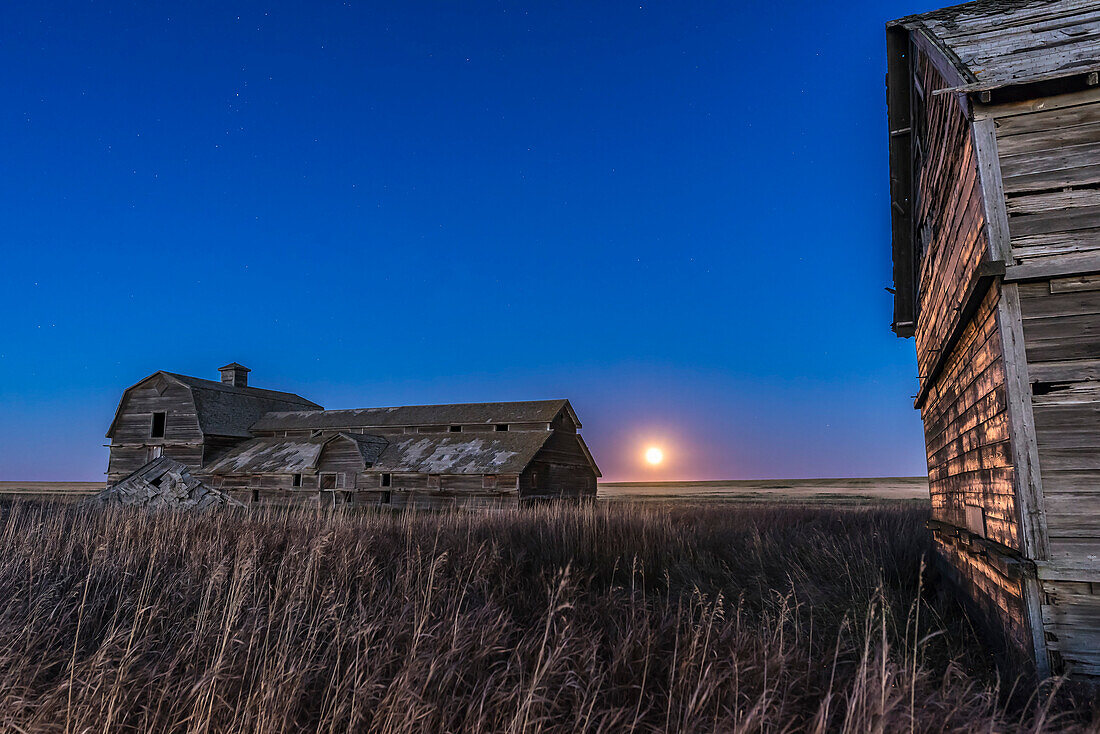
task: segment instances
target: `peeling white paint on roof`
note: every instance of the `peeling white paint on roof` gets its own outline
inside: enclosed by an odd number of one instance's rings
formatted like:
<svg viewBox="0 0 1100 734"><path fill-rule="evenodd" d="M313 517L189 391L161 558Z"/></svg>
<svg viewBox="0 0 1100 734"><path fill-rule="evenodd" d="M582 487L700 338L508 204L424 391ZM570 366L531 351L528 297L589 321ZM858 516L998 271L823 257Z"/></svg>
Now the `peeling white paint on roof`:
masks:
<svg viewBox="0 0 1100 734"><path fill-rule="evenodd" d="M550 437L551 432L531 431L527 432L504 432L474 435L448 434L420 434L403 438L391 438L391 443L380 456L373 469L379 471L442 474L476 474L519 473L523 471Z"/></svg>
<svg viewBox="0 0 1100 734"><path fill-rule="evenodd" d="M333 435L305 438L256 438L239 445L204 471L213 474L250 474L283 473L287 474L312 472L316 470L326 446L336 441L350 441L354 443L366 463L373 463L388 444L385 438L370 435L338 433Z"/></svg>
<svg viewBox="0 0 1100 734"><path fill-rule="evenodd" d="M324 442L317 439L254 439L239 446L204 471L215 474L261 473L300 473L314 470Z"/></svg>

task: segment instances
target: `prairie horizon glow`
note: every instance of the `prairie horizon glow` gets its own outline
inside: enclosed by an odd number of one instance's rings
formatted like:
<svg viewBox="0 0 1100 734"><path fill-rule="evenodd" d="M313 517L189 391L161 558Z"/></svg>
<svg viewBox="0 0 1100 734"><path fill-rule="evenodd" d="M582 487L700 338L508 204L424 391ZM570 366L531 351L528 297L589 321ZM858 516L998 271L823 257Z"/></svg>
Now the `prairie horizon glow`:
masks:
<svg viewBox="0 0 1100 734"><path fill-rule="evenodd" d="M928 2L661 5L472 3L456 7L409 3L272 6L250 2L175 6L41 3L12 5L0 31L0 56L9 70L0 84L9 114L0 119L6 149L0 233L8 258L0 302L6 327L0 361L0 479L98 480L107 466L104 433L123 389L159 369L217 379L216 367L235 360L252 368L251 385L300 394L330 408L570 398L605 481L916 475L924 473L923 433L909 396L917 389L913 344L890 334L890 251L883 27L885 20L936 7ZM639 449L652 443L666 451L659 465L639 460Z"/></svg>

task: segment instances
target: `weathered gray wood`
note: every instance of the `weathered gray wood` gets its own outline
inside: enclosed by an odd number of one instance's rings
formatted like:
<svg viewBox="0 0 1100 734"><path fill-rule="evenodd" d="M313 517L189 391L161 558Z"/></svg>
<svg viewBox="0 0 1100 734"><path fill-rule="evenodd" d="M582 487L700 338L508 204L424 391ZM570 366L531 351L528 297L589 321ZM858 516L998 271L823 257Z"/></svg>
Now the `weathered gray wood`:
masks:
<svg viewBox="0 0 1100 734"><path fill-rule="evenodd" d="M1083 561L1042 561L1036 562L1038 575L1041 580L1057 581L1062 580L1095 583L1100 583L1100 565L1093 562Z"/></svg>
<svg viewBox="0 0 1100 734"><path fill-rule="evenodd" d="M1032 644L1037 678L1045 679L1051 676L1050 656L1048 649L1041 609L1040 585L1038 579L1032 578L1026 578L1022 580L1023 596L1026 612L1026 616Z"/></svg>
<svg viewBox="0 0 1100 734"><path fill-rule="evenodd" d="M1076 145L1100 142L1100 105L1090 105L1083 108L1074 108L1071 112L1083 109L1095 114L1097 121L1086 124L1077 124L1066 127L1059 127L1022 134L1008 135L1001 126L997 130L1001 156L1012 156L1058 149ZM1094 114L1089 114L1088 119L1092 118Z"/></svg>
<svg viewBox="0 0 1100 734"><path fill-rule="evenodd" d="M1100 252L1088 252L1044 259L1007 267L1004 278L1005 282L1015 282L1029 280L1043 280L1058 277L1095 273L1100 273Z"/></svg>
<svg viewBox="0 0 1100 734"><path fill-rule="evenodd" d="M971 127L985 218L989 260L1005 262L1011 261L1012 249L1002 176L995 126L992 120L982 120L973 122Z"/></svg>
<svg viewBox="0 0 1100 734"><path fill-rule="evenodd" d="M1028 216L1014 217L1012 223L1011 230L1013 237L1056 232L1067 232L1075 230L1095 228L1100 222L1100 205L1067 208L1039 213ZM1006 249L1005 258L1010 257L1011 251ZM1007 230L1007 216L1005 220Z"/></svg>
<svg viewBox="0 0 1100 734"><path fill-rule="evenodd" d="M1050 289L1051 293L1065 293L1095 291L1100 290L1100 275L1086 275L1052 280L1050 283Z"/></svg>
<svg viewBox="0 0 1100 734"><path fill-rule="evenodd" d="M1032 411L1031 392L1018 286L1006 282L1002 288L997 315L1003 345L1007 396L1017 503L1023 551L1026 557L1036 560L1045 559L1048 555L1046 525L1043 503L1042 484L1034 419Z"/></svg>
<svg viewBox="0 0 1100 734"><path fill-rule="evenodd" d="M1000 121L1004 118L1041 113L1070 108L1092 103L1100 102L1100 88L1092 88L1059 95L1036 98L989 106L975 105L973 112L974 119L994 118ZM1032 124L1036 125L1045 124L1044 118L1036 118L1033 123L1018 123L1022 125Z"/></svg>
<svg viewBox="0 0 1100 734"><path fill-rule="evenodd" d="M1041 213L1066 208L1071 208L1100 205L1100 190L1087 188L1043 192L1036 194L1029 194L1017 195L1009 198L1006 203L1010 217ZM999 145L1003 142L1003 138L998 138Z"/></svg>

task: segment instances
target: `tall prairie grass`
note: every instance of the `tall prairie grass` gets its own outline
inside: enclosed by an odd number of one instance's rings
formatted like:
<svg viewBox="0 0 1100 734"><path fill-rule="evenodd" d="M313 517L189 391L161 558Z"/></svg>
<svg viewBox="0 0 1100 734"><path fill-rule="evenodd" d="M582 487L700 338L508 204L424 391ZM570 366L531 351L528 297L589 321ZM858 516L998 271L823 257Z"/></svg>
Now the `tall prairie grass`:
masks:
<svg viewBox="0 0 1100 734"><path fill-rule="evenodd" d="M306 508L194 515L23 503L3 508L0 536L0 730L21 732L513 732L994 731L1086 728L1087 722L1060 697L1019 691L994 676L989 659L926 565L929 548L922 510L893 508L833 511L791 506L721 506L691 511L636 506L546 507L488 513L320 514Z"/></svg>

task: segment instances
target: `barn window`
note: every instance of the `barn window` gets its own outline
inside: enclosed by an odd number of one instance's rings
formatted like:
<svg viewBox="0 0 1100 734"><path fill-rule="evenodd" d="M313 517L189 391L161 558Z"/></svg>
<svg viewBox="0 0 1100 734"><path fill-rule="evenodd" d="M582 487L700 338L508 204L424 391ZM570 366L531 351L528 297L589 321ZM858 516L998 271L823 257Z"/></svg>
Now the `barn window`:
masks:
<svg viewBox="0 0 1100 734"><path fill-rule="evenodd" d="M448 428L450 432L461 432L463 426L459 425L452 425Z"/></svg>
<svg viewBox="0 0 1100 734"><path fill-rule="evenodd" d="M495 431L501 432L509 430L509 424L496 424Z"/></svg>
<svg viewBox="0 0 1100 734"><path fill-rule="evenodd" d="M323 432L322 430L311 430L310 435L311 438L321 436Z"/></svg>
<svg viewBox="0 0 1100 734"><path fill-rule="evenodd" d="M383 473L381 476L381 486L386 487L391 486L391 478L392 480L391 474L387 473Z"/></svg>
<svg viewBox="0 0 1100 734"><path fill-rule="evenodd" d="M497 475L483 475L483 489L495 489L497 486Z"/></svg>
<svg viewBox="0 0 1100 734"><path fill-rule="evenodd" d="M302 488L302 474L297 473L293 475L292 486L296 488Z"/></svg>
<svg viewBox="0 0 1100 734"><path fill-rule="evenodd" d="M391 491L385 491L381 493L380 500L380 504L391 504Z"/></svg>
<svg viewBox="0 0 1100 734"><path fill-rule="evenodd" d="M152 415L152 420L150 436L153 438L162 438L165 436L166 414L165 412L154 412Z"/></svg>
<svg viewBox="0 0 1100 734"><path fill-rule="evenodd" d="M440 489L441 485L441 479L440 475L434 474L428 474L428 488Z"/></svg>
<svg viewBox="0 0 1100 734"><path fill-rule="evenodd" d="M537 473L531 473L531 486L534 490L538 488L538 477Z"/></svg>
<svg viewBox="0 0 1100 734"><path fill-rule="evenodd" d="M337 485L337 473L322 473L320 476L320 489L325 490L329 490L336 489Z"/></svg>
<svg viewBox="0 0 1100 734"><path fill-rule="evenodd" d="M251 503L259 503L260 494L258 489L251 489Z"/></svg>
<svg viewBox="0 0 1100 734"><path fill-rule="evenodd" d="M968 530L977 535L982 537L986 537L986 528L984 507L977 505L965 504L965 519Z"/></svg>

